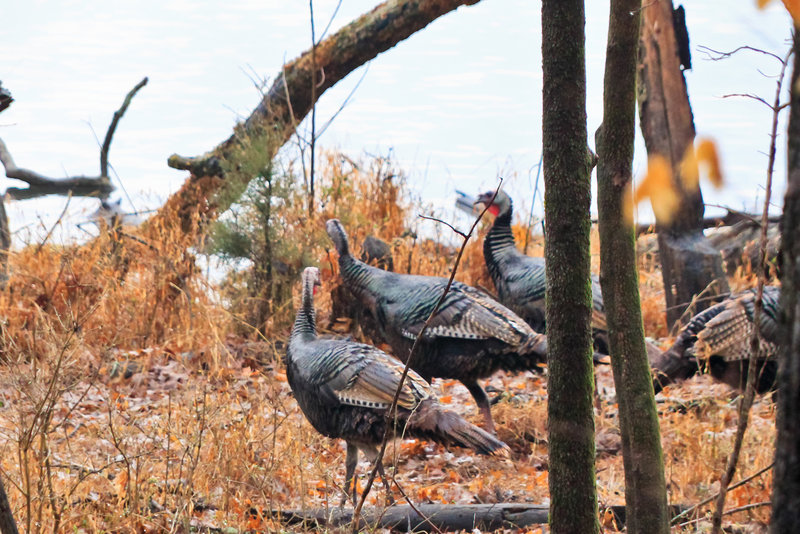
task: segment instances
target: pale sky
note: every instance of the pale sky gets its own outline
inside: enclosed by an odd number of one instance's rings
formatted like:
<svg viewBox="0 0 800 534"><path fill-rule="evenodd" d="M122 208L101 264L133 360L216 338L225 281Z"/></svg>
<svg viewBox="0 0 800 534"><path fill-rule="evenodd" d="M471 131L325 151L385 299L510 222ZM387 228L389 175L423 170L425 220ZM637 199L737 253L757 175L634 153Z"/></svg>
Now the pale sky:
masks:
<svg viewBox="0 0 800 534"><path fill-rule="evenodd" d="M19 165L53 177L99 172L99 150L95 135L101 139L125 94L145 75L151 80L138 94L117 129L109 159L138 210L157 208L185 179L187 174L166 167L169 154L200 155L228 137L237 120L249 114L260 98L249 76L272 78L284 62L294 58L311 45L308 2L231 0L224 5L210 1L32 1L4 10L0 79L17 101L0 116L0 134ZM355 158L365 151L384 155L391 151L410 178L412 193L446 209L445 216L453 217L454 189L475 193L495 185L498 174L504 176L518 207L528 212L541 149L541 3L518 0L484 0L475 6L459 8L372 61L358 90L318 143L325 148L340 148ZM716 138L729 184L722 192L704 188L706 202L754 211L762 200L771 112L761 104L742 98L721 98L729 93L754 93L772 102L779 64L763 55L745 52L720 62L705 61L700 44L724 52L746 44L784 55L788 48L790 22L779 1L759 12L753 0L692 0L685 2L695 70L686 73L698 135ZM603 67L608 11L607 0L587 1L587 98L590 145L601 120ZM17 242L38 238L64 208L65 197L9 203L9 214ZM320 98L317 115L321 125L337 110L364 72L360 69ZM375 0L344 0L331 26L334 30L375 5ZM785 122L783 118L775 180L775 204L780 207L785 181ZM74 200L70 206L69 226L84 219L97 205L97 200ZM317 32L326 26L336 6L336 0L314 1ZM644 172L646 156L640 141L634 167L637 177ZM133 208L119 187L111 199L122 198L126 209ZM55 239L67 239L74 233L68 228ZM1 187L25 185L5 180ZM539 199L534 211L543 213Z"/></svg>

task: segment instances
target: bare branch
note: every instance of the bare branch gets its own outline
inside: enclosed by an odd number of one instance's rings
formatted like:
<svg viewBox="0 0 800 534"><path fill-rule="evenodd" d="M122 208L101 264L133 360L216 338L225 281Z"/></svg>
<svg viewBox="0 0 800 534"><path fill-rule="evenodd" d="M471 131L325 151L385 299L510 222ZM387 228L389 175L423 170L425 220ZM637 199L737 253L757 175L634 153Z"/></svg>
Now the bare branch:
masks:
<svg viewBox="0 0 800 534"><path fill-rule="evenodd" d="M750 51L760 53L771 57L784 64L784 59L774 53L761 49L747 45L745 45L728 52L721 52L706 46L699 46L697 49L706 54L709 60L716 61L722 60L728 58L741 51Z"/></svg>
<svg viewBox="0 0 800 534"><path fill-rule="evenodd" d="M739 97L748 98L759 102L763 104L773 111L776 109L764 99L756 95L751 94L747 93L734 93L732 94L727 94L722 96L722 98Z"/></svg>
<svg viewBox="0 0 800 534"><path fill-rule="evenodd" d="M20 180L29 184L29 188L8 188L6 192L13 198L21 200L53 194L77 196L93 196L105 198L115 189L108 175L108 153L113 135L120 120L130 104L133 97L149 80L145 77L126 96L121 107L115 112L100 152L100 160L101 172L99 176L90 177L82 175L69 177L60 179L48 177L29 169L18 167L4 142L0 138L0 159L5 169L7 178Z"/></svg>
<svg viewBox="0 0 800 534"><path fill-rule="evenodd" d="M345 108L365 78L369 71L369 67L371 63L367 63L363 72L358 81L348 95L342 102L337 110L322 126L319 130L317 137L321 137L327 129Z"/></svg>
<svg viewBox="0 0 800 534"><path fill-rule="evenodd" d="M467 235L463 232L459 230L449 223L440 219L419 214L418 216L423 219L441 223L448 227L454 232L461 236L461 237L466 239Z"/></svg>
<svg viewBox="0 0 800 534"><path fill-rule="evenodd" d="M342 4L342 0L339 0L326 26L320 36L320 41L324 39L332 24Z"/></svg>
<svg viewBox="0 0 800 534"><path fill-rule="evenodd" d="M0 161L5 168L7 177L27 182L31 187L26 189L16 188L10 188L6 191L15 199L22 199L49 194L61 194L66 195L71 190L75 196L101 196L109 194L114 189L107 176L94 177L76 176L63 179L56 179L47 177L28 169L18 167L14 161L4 142L0 138Z"/></svg>
<svg viewBox="0 0 800 534"><path fill-rule="evenodd" d="M113 135L120 120L126 111L130 104L132 99L139 90L147 84L149 78L145 77L128 92L120 108L114 114L102 146L100 154L100 175L108 177L108 153Z"/></svg>

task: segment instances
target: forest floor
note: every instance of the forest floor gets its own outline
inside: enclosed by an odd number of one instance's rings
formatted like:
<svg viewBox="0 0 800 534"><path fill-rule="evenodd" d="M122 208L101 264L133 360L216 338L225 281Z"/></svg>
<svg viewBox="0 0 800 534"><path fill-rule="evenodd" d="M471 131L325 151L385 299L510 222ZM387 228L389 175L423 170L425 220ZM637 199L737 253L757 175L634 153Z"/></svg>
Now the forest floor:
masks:
<svg viewBox="0 0 800 534"><path fill-rule="evenodd" d="M320 437L305 420L290 392L281 361L273 358L270 344L229 339L224 343L229 362L213 372L204 371L202 347L180 353L165 346L107 355L83 354L65 366L73 376L68 388L55 398L50 409L37 404L29 390L37 385L18 381L36 375L35 361L4 367L0 376L2 470L18 518L29 533L58 521L61 530L186 531L186 527L215 530L222 528L279 530L279 526L260 516L258 510L338 506L344 474L344 442ZM484 383L496 401L493 410L499 437L512 446L509 460L478 456L469 451L409 439L396 441L387 454L398 484L414 503L486 503L511 502L548 503L548 472L545 375L526 373L514 376L499 373ZM702 375L657 395L670 503L689 506L714 494L733 441L737 418L736 394L729 388ZM609 366L598 366L597 372L596 412L598 493L601 507L624 504L624 476L613 381ZM736 481L767 466L772 462L775 410L771 398L762 396L754 406ZM479 424L473 400L460 382L435 380L441 402ZM771 476L769 472L730 493L728 508L770 501ZM726 518L731 524L747 525L746 532L759 532L769 519L768 506L740 512ZM383 503L384 488L379 482L369 497L369 503ZM49 417L50 432L44 437L39 426ZM363 474L370 466L362 458L358 471ZM708 505L699 509L701 518L710 510ZM392 490L397 501L404 500L396 488ZM689 523L685 530L695 532L696 523ZM606 531L616 530L608 519Z"/></svg>

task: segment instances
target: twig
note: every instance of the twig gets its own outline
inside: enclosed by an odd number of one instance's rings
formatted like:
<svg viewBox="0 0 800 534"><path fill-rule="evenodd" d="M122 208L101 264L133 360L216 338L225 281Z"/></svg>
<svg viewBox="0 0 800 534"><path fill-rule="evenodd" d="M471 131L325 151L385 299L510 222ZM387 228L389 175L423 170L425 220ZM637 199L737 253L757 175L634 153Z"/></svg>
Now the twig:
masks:
<svg viewBox="0 0 800 534"><path fill-rule="evenodd" d="M763 104L773 111L781 104L777 103L776 102L775 106L769 103L764 99L756 95L751 94L747 93L734 93L730 94L726 94L721 97L724 98L739 97L748 98L757 101Z"/></svg>
<svg viewBox="0 0 800 534"><path fill-rule="evenodd" d="M725 511L723 515L728 515L743 511L745 511L761 507L773 505L771 501L761 501L763 502L753 503L730 509Z"/></svg>
<svg viewBox="0 0 800 534"><path fill-rule="evenodd" d="M419 213L418 217L427 220L438 222L445 225L451 229L451 230L459 235L463 238L467 239L467 234L459 230L449 223L440 219L433 217L423 215Z"/></svg>
<svg viewBox="0 0 800 534"><path fill-rule="evenodd" d="M529 216L523 250L526 255L528 252L528 247L532 230L535 201L538 194L539 184L543 162L543 154L542 152L537 168L537 172Z"/></svg>
<svg viewBox="0 0 800 534"><path fill-rule="evenodd" d="M719 493L715 493L715 494L703 500L683 511L679 514L673 517L671 521L673 523L677 522L680 518L687 516L700 507L705 505L719 497ZM774 467L774 461L767 466L763 468L751 475L728 487L728 491L735 489L747 483L768 471Z"/></svg>
<svg viewBox="0 0 800 534"><path fill-rule="evenodd" d="M369 71L371 63L368 62L365 66L361 76L347 96L342 102L340 106L322 126L319 130L317 137L321 137L332 123L345 108L353 96L360 86Z"/></svg>
<svg viewBox="0 0 800 534"><path fill-rule="evenodd" d="M69 191L64 207L61 213L37 248L34 255L38 255L43 248L55 229L57 225L61 222L66 213L72 197L72 191Z"/></svg>
<svg viewBox="0 0 800 534"><path fill-rule="evenodd" d="M149 78L145 77L128 92L120 108L114 114L103 143L100 154L100 172L101 176L108 176L108 155L112 138L114 134L119 121L126 111L130 104L132 99L139 90L147 84Z"/></svg>
<svg viewBox="0 0 800 534"><path fill-rule="evenodd" d="M317 43L315 35L313 0L309 0L311 41L312 39L311 58L312 62L311 69L311 99L312 103L311 116L310 162L309 189L308 209L309 216L313 215L314 208L315 186L315 159L316 137L316 109L317 73L317 68L316 55Z"/></svg>
<svg viewBox="0 0 800 534"><path fill-rule="evenodd" d="M342 0L339 0L326 26L320 36L319 41L323 40L327 34L342 4Z"/></svg>
<svg viewBox="0 0 800 534"><path fill-rule="evenodd" d="M760 53L771 57L782 63L786 62L779 56L777 54L747 45L743 45L729 52L724 52L718 51L706 46L699 46L698 50L705 53L710 61L717 61L728 58L741 51L745 50ZM711 54L717 54L715 56Z"/></svg>
<svg viewBox="0 0 800 534"><path fill-rule="evenodd" d="M421 329L415 338L391 404L387 413L387 418L397 422L397 406L404 383L409 371L419 343L448 294L467 244L476 227L494 200L499 191L503 181L502 176L490 202L486 203L484 208L477 217L465 237L454 263L450 276L443 292ZM355 508L352 523L353 533L358 532L358 521L362 507L368 496L382 461L390 435L392 426L387 424L383 439L372 469L361 498Z"/></svg>
<svg viewBox="0 0 800 534"><path fill-rule="evenodd" d="M721 525L727 491L736 469L743 440L749 422L749 412L755 397L756 367L761 351L760 317L763 312L763 291L765 280L768 217L776 152L779 106L784 77L792 51L790 50L782 61L782 67L776 85L770 141L769 159L767 169L765 196L761 227L759 255L757 265L757 291L754 303L753 320L754 328L750 343L750 351L745 392L741 399L739 409L739 417L733 449L728 459L726 469L721 478L719 495L716 502L716 508L712 518L712 534L721 533Z"/></svg>

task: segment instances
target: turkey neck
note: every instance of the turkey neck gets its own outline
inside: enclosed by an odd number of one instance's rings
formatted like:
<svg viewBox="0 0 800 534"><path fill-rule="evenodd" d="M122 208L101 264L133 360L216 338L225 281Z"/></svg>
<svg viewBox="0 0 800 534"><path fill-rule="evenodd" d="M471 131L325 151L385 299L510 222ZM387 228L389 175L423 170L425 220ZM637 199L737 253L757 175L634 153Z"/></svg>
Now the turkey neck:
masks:
<svg viewBox="0 0 800 534"><path fill-rule="evenodd" d="M345 254L339 256L340 273L350 291L354 293L361 300L373 300L375 294L381 286L388 283L387 279L391 274L386 271L368 265L356 259L351 254Z"/></svg>
<svg viewBox="0 0 800 534"><path fill-rule="evenodd" d="M316 327L314 303L313 292L313 282L309 282L304 280L301 306L297 313L295 321L290 338L290 343L297 340L310 340L316 338Z"/></svg>
<svg viewBox="0 0 800 534"><path fill-rule="evenodd" d="M484 254L487 266L493 279L495 280L502 275L499 270L499 264L505 259L517 252L511 227L512 211L512 204L509 198L509 204L508 209L498 215L495 220L484 241Z"/></svg>

